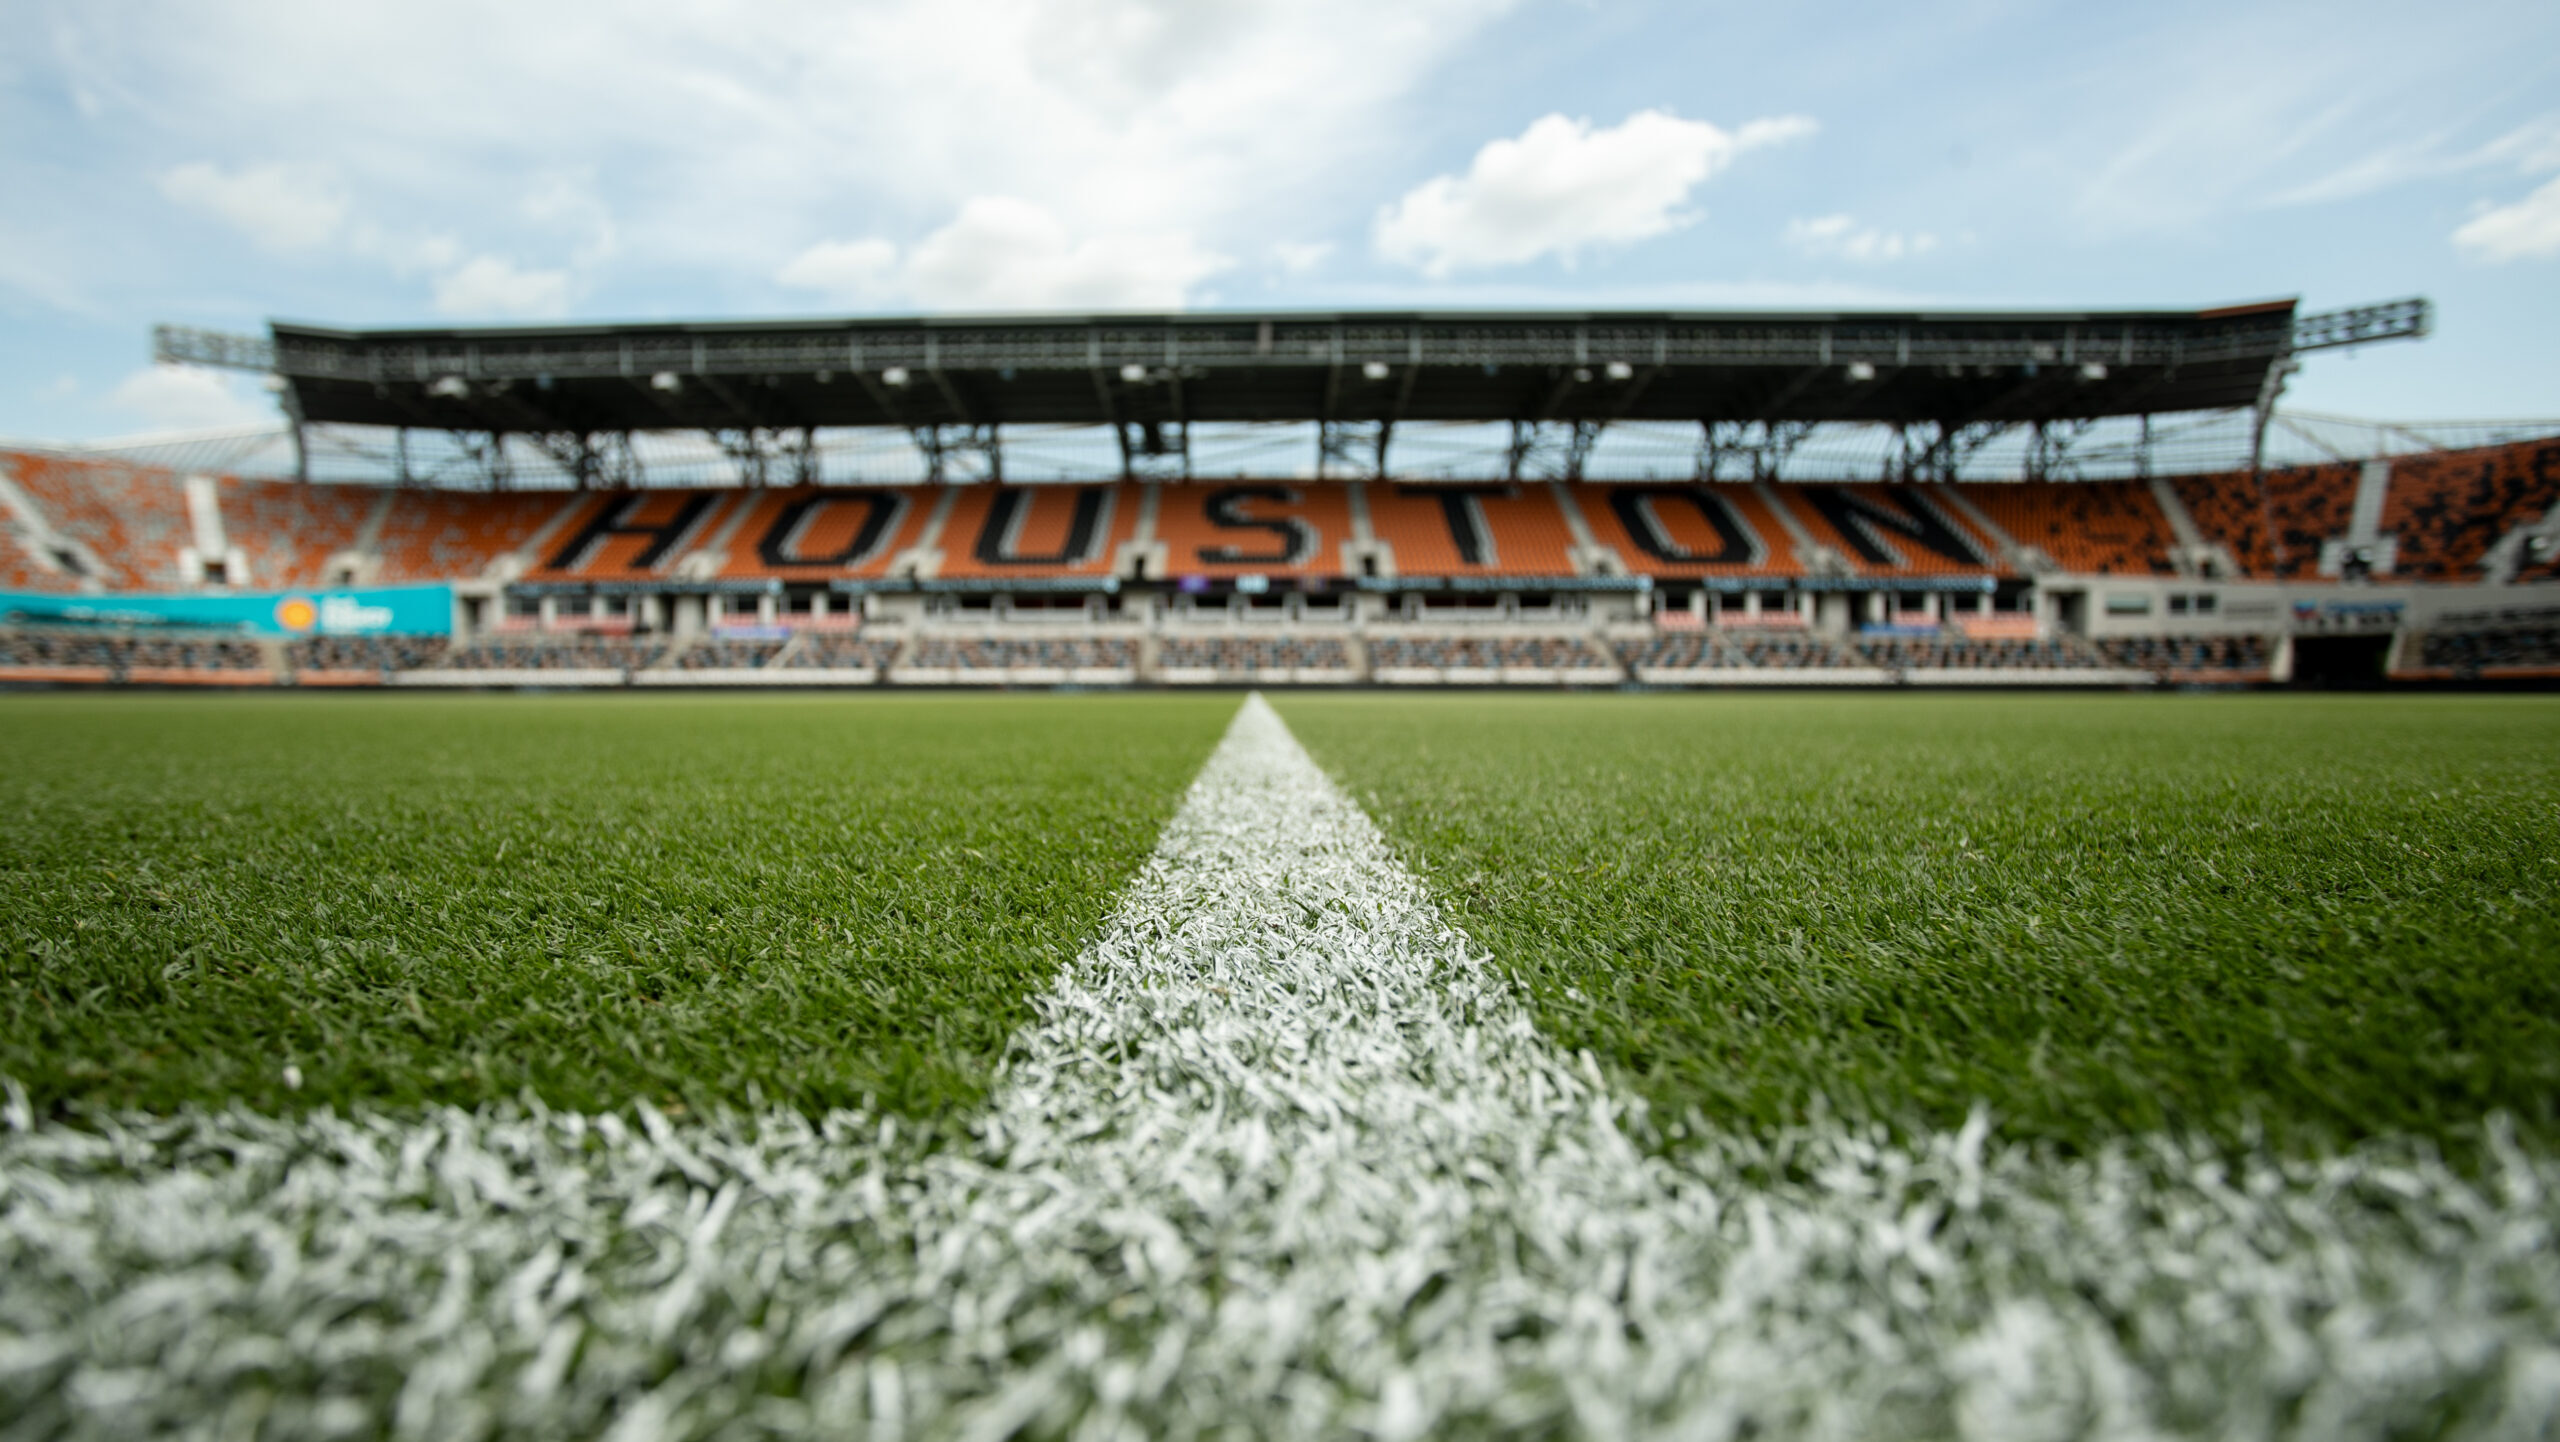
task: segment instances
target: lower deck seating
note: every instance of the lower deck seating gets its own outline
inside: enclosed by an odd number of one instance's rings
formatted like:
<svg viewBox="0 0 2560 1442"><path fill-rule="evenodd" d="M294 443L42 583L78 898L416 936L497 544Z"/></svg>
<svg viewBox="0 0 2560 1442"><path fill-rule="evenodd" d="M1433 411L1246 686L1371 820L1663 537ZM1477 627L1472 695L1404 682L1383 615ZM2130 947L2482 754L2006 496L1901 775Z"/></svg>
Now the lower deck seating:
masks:
<svg viewBox="0 0 2560 1442"><path fill-rule="evenodd" d="M1626 663L1637 668L1668 670L1729 669L1822 669L1865 666L1870 663L1819 635L1802 632L1731 631L1712 629L1658 636L1620 646Z"/></svg>
<svg viewBox="0 0 2560 1442"><path fill-rule="evenodd" d="M0 668L69 669L112 669L121 667L124 647L117 637L36 631L0 632Z"/></svg>
<svg viewBox="0 0 2560 1442"><path fill-rule="evenodd" d="M1135 666L1136 641L1117 637L973 637L965 638L923 637L909 647L901 664L920 669L984 670L1051 669L1127 669Z"/></svg>
<svg viewBox="0 0 2560 1442"><path fill-rule="evenodd" d="M1369 650L1373 668L1380 671L1410 669L1473 670L1537 670L1608 672L1618 670L1618 663L1586 638L1575 636L1436 636L1386 636L1372 639Z"/></svg>
<svg viewBox="0 0 2560 1442"><path fill-rule="evenodd" d="M2458 679L2468 679L2503 671L2526 671L2542 674L2560 673L2560 625L2545 625L2486 631L2431 632L2421 637L2418 660L2423 668L2448 670Z"/></svg>
<svg viewBox="0 0 2560 1442"><path fill-rule="evenodd" d="M672 665L681 670L724 670L759 669L770 665L789 643L783 639L711 639L691 642L676 653Z"/></svg>
<svg viewBox="0 0 2560 1442"><path fill-rule="evenodd" d="M805 637L800 647L782 658L781 669L850 670L876 670L891 663L899 649L897 640L856 635L816 634Z"/></svg>
<svg viewBox="0 0 2560 1442"><path fill-rule="evenodd" d="M588 670L638 670L656 663L669 649L663 641L592 636L558 638L485 640L449 651L439 663L440 669L551 671Z"/></svg>
<svg viewBox="0 0 2560 1442"><path fill-rule="evenodd" d="M2096 649L2109 665L2147 670L2169 677L2224 674L2248 677L2264 677L2272 663L2272 645L2266 636L2245 635L2179 638L2153 637L2110 637L2095 642Z"/></svg>
<svg viewBox="0 0 2560 1442"><path fill-rule="evenodd" d="M1226 673L1302 671L1351 671L1352 664L1348 644L1338 636L1289 637L1219 637L1169 637L1161 643L1157 662L1162 668L1180 670L1213 670Z"/></svg>
<svg viewBox="0 0 2560 1442"><path fill-rule="evenodd" d="M2043 639L1938 637L1934 638L1883 637L1860 639L1854 646L1871 664L1891 670L1908 671L1983 669L2024 670L2081 670L2104 664L2080 643L2063 637Z"/></svg>
<svg viewBox="0 0 2560 1442"><path fill-rule="evenodd" d="M421 669L437 664L451 643L444 637L340 637L309 637L288 643L285 649L287 667L298 672L390 672Z"/></svg>

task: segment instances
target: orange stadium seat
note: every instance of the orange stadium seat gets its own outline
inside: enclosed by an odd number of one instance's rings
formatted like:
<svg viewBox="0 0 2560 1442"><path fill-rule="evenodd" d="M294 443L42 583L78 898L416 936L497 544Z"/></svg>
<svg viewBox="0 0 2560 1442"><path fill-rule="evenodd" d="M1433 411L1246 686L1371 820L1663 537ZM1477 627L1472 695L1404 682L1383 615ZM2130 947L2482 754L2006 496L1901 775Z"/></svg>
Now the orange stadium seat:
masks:
<svg viewBox="0 0 2560 1442"><path fill-rule="evenodd" d="M544 545L526 574L529 580L596 579L661 574L710 531L727 504L752 501L751 494L685 490L604 492L585 501Z"/></svg>
<svg viewBox="0 0 2560 1442"><path fill-rule="evenodd" d="M1616 552L1633 572L1667 578L1731 575L1802 575L1804 566L1789 533L1751 486L1678 483L1613 485L1596 483L1578 486L1575 496L1596 540Z"/></svg>
<svg viewBox="0 0 2560 1442"><path fill-rule="evenodd" d="M1110 575L1119 547L1133 535L1140 495L1135 485L973 485L959 491L937 545L943 557L938 575L948 578L985 579Z"/></svg>
<svg viewBox="0 0 2560 1442"><path fill-rule="evenodd" d="M2287 578L2316 578L2323 542L2345 535L2350 526L2361 469L2360 464L2345 463L2269 470L2264 475L2268 511L2281 557L2275 571Z"/></svg>
<svg viewBox="0 0 2560 1442"><path fill-rule="evenodd" d="M378 579L384 582L427 582L477 578L496 560L518 548L573 500L556 493L468 493L404 490L396 493L377 542L381 559Z"/></svg>
<svg viewBox="0 0 2560 1442"><path fill-rule="evenodd" d="M2394 463L2381 524L2382 534L2396 538L2396 573L2436 580L2475 580L2490 547L2517 527L2536 521L2560 501L2560 441L2545 440L2524 444L2401 458Z"/></svg>
<svg viewBox="0 0 2560 1442"><path fill-rule="evenodd" d="M1398 574L1421 576L1495 575L1529 577L1572 576L1571 533L1550 489L1542 482L1510 484L1371 484L1366 491L1374 534L1390 546Z"/></svg>
<svg viewBox="0 0 2560 1442"><path fill-rule="evenodd" d="M730 538L720 574L725 579L822 580L881 577L900 553L911 548L928 523L938 494L927 487L877 488L793 488L756 493L743 501L749 511Z"/></svg>
<svg viewBox="0 0 2560 1442"><path fill-rule="evenodd" d="M2274 568L2260 496L2246 471L2172 477L2171 486L2205 542L2222 546L2245 576L2260 577L2272 576Z"/></svg>
<svg viewBox="0 0 2560 1442"><path fill-rule="evenodd" d="M1170 483L1159 486L1156 536L1165 545L1167 574L1224 577L1253 573L1283 576L1334 576L1343 573L1342 546L1351 536L1348 491L1340 484L1237 481Z"/></svg>
<svg viewBox="0 0 2560 1442"><path fill-rule="evenodd" d="M1812 536L1835 548L1864 576L1975 575L2001 568L1997 547L1924 486L1867 484L1848 485L1790 484L1773 488Z"/></svg>
<svg viewBox="0 0 2560 1442"><path fill-rule="evenodd" d="M350 548L384 492L374 487L225 479L218 482L217 497L228 540L246 555L249 583L263 587L303 587L327 584L331 578L324 574L329 558Z"/></svg>
<svg viewBox="0 0 2560 1442"><path fill-rule="evenodd" d="M8 458L16 482L58 532L79 542L98 558L105 573L98 578L114 590L167 589L187 581L178 569L179 553L192 536L180 477L169 470L53 456L20 454Z"/></svg>
<svg viewBox="0 0 2560 1442"><path fill-rule="evenodd" d="M2137 481L1979 485L1966 490L1965 497L2017 544L2042 550L2066 571L2084 574L2175 574L2172 557L2177 537L2147 486Z"/></svg>

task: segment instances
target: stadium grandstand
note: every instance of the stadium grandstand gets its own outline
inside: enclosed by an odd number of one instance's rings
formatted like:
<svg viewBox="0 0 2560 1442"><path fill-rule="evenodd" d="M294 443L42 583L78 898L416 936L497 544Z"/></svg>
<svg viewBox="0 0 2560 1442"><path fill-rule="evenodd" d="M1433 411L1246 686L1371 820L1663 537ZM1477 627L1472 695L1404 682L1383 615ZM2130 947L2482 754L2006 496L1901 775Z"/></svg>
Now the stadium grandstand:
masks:
<svg viewBox="0 0 2560 1442"><path fill-rule="evenodd" d="M288 418L280 427L72 449L23 445L0 453L0 680L18 684L251 686L2020 685L2262 684L2309 676L2466 682L2560 677L2560 422L2393 427L2284 413L2277 399L2305 353L2425 333L2424 301L2303 317L2290 301L2193 312L1919 315L1213 314L351 332L278 324L263 338L162 329L160 358L269 374Z"/></svg>

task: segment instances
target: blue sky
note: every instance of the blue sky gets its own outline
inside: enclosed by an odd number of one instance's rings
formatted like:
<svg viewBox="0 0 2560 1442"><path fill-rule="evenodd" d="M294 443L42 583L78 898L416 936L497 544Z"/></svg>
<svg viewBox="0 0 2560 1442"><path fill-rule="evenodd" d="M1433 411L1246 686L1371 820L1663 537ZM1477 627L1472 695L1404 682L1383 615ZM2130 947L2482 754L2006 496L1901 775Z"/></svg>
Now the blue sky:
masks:
<svg viewBox="0 0 2560 1442"><path fill-rule="evenodd" d="M2440 306L2433 339L2313 359L2290 395L2297 408L2393 419L2560 417L2560 6L2541 4L1685 4L1635 0L706 0L412 5L13 0L0 25L0 435L81 438L258 420L273 408L247 379L149 368L146 331L157 320L251 331L271 316L350 324L1175 306L1956 307L2202 305L2292 295L2318 309L2425 293Z"/></svg>

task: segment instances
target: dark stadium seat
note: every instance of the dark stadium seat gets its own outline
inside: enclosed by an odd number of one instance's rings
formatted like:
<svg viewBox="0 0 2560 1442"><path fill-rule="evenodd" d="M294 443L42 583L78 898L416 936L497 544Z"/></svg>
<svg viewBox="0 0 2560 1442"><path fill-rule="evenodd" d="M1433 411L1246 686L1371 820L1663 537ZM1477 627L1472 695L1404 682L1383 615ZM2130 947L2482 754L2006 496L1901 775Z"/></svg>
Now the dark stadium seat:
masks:
<svg viewBox="0 0 2560 1442"><path fill-rule="evenodd" d="M2445 581L2476 581L2490 547L2517 528L2538 521L2560 501L2560 444L2548 440L2483 450L2404 457L2394 461L2380 530L2396 540L2395 574Z"/></svg>
<svg viewBox="0 0 2560 1442"><path fill-rule="evenodd" d="M1754 575L1790 577L1803 575L1804 565L1787 530L1752 486L1708 484L1674 483L1585 484L1575 488L1579 506L1597 541L1617 553L1632 573L1665 578Z"/></svg>
<svg viewBox="0 0 2560 1442"><path fill-rule="evenodd" d="M936 546L942 554L938 576L957 579L1017 579L1043 577L1099 577L1111 575L1119 547L1131 537L1137 518L1140 489L1133 485L977 485L960 488Z"/></svg>
<svg viewBox="0 0 2560 1442"><path fill-rule="evenodd" d="M1997 546L1925 485L1813 485L1791 484L1771 488L1812 536L1844 557L1859 572L1870 576L1980 574L2001 569Z"/></svg>
<svg viewBox="0 0 2560 1442"><path fill-rule="evenodd" d="M1352 537L1347 489L1339 484L1240 481L1169 483L1159 486L1156 537L1164 546L1167 575L1225 577L1251 573L1277 576L1340 575L1343 568L1342 545Z"/></svg>
<svg viewBox="0 0 2560 1442"><path fill-rule="evenodd" d="M1374 533L1390 546L1398 574L1410 576L1481 576L1560 577L1574 575L1571 532L1550 488L1542 482L1515 483L1373 484L1366 488Z"/></svg>

